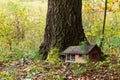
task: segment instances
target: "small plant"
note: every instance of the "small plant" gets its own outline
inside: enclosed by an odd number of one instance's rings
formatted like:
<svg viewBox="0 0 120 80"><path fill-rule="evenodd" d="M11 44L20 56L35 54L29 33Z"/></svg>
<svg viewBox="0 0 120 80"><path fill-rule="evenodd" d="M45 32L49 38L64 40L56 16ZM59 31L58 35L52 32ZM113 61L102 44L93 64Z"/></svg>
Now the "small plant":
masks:
<svg viewBox="0 0 120 80"><path fill-rule="evenodd" d="M60 63L60 56L59 49L57 48L53 48L48 55L47 60L48 62L52 62L52 63L56 64Z"/></svg>
<svg viewBox="0 0 120 80"><path fill-rule="evenodd" d="M75 73L75 75L79 75L85 73L86 71L86 67L84 66L79 67L77 63L73 63L73 66L72 66Z"/></svg>
<svg viewBox="0 0 120 80"><path fill-rule="evenodd" d="M87 47L87 42L85 41L83 41L79 43L80 48L82 52L82 54L86 54L87 49L86 51Z"/></svg>

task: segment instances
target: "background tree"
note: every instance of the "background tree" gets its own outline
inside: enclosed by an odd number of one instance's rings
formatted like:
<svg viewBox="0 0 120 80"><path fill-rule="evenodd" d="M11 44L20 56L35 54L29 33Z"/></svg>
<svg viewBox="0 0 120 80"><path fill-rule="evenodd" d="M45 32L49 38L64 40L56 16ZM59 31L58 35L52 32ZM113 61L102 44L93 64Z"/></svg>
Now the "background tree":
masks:
<svg viewBox="0 0 120 80"><path fill-rule="evenodd" d="M105 0L105 7L104 14L104 18L102 30L102 39L101 37L100 47L104 46L103 45L104 37L104 33L106 20L107 7L107 0Z"/></svg>
<svg viewBox="0 0 120 80"><path fill-rule="evenodd" d="M44 39L40 47L39 53L42 54L43 54L43 59L46 59L49 51L54 47L56 47L60 49L60 51L61 51L68 47L69 46L78 45L80 41L84 41L86 39L85 36L82 24L82 12L81 14L82 6L82 0L48 0L48 6L47 17L46 26L45 30Z"/></svg>

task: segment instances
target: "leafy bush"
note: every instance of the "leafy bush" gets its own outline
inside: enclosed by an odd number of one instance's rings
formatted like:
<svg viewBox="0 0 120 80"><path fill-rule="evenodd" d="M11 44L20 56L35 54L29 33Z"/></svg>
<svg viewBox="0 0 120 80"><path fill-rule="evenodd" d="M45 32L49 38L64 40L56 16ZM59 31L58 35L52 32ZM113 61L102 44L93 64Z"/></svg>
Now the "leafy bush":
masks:
<svg viewBox="0 0 120 80"><path fill-rule="evenodd" d="M120 47L120 36L113 36L110 41L110 45L114 48L116 48Z"/></svg>
<svg viewBox="0 0 120 80"><path fill-rule="evenodd" d="M75 73L75 75L79 75L85 73L86 72L86 68L83 64L80 68L78 63L74 63L73 62L72 67Z"/></svg>
<svg viewBox="0 0 120 80"><path fill-rule="evenodd" d="M47 60L49 62L55 63L53 64L58 64L60 61L60 53L58 48L54 48L51 50L50 51L48 55Z"/></svg>

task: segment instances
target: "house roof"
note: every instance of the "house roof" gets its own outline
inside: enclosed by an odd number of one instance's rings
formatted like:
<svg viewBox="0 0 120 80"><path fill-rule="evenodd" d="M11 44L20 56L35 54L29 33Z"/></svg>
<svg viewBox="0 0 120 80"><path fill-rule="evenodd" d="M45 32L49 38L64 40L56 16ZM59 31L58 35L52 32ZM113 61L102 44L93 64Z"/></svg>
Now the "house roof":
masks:
<svg viewBox="0 0 120 80"><path fill-rule="evenodd" d="M71 46L69 47L62 52L61 54L83 54L81 49L80 46ZM97 47L96 43L95 45L87 45L86 48L86 53L84 54L88 54L96 45Z"/></svg>

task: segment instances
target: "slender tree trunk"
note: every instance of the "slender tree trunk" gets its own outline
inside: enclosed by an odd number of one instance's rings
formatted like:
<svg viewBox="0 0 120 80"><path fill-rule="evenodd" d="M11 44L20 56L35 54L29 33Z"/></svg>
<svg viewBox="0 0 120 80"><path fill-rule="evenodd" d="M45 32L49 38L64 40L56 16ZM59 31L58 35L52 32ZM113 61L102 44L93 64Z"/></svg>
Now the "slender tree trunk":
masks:
<svg viewBox="0 0 120 80"><path fill-rule="evenodd" d="M43 54L43 59L46 59L48 54L51 48L56 47L60 49L60 51L61 51L67 48L68 46L79 45L80 40L81 41L84 41L86 39L85 36L84 31L82 25L82 12L81 14L82 6L82 0L48 0L48 8L46 24L45 34L44 35L44 39L40 47L40 49L39 53L42 54Z"/></svg>
<svg viewBox="0 0 120 80"><path fill-rule="evenodd" d="M105 26L106 22L107 10L107 0L105 0L105 7L104 14L104 18L102 30L102 37L100 43L100 47L102 48L103 47L104 37Z"/></svg>

